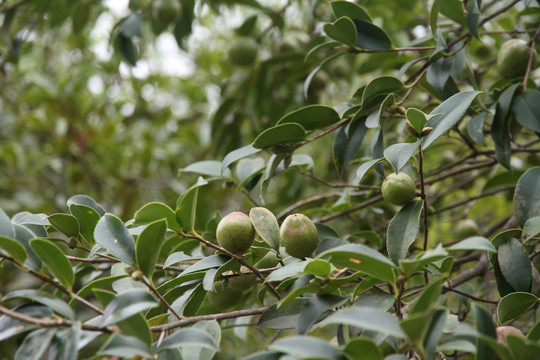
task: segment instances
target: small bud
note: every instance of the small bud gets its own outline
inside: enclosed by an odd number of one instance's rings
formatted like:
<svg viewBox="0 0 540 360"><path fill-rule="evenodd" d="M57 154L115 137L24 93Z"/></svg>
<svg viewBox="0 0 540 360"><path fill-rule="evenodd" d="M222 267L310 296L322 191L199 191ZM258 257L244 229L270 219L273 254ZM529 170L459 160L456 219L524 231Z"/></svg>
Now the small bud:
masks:
<svg viewBox="0 0 540 360"><path fill-rule="evenodd" d="M73 249L77 246L78 242L78 239L75 237L71 236L68 241L68 246L72 249Z"/></svg>
<svg viewBox="0 0 540 360"><path fill-rule="evenodd" d="M421 135L418 132L409 121L405 121L407 122L405 123L407 131L412 135L418 138Z"/></svg>
<svg viewBox="0 0 540 360"><path fill-rule="evenodd" d="M141 281L143 277L143 275L142 271L138 270L136 270L131 273L131 278L135 281Z"/></svg>
<svg viewBox="0 0 540 360"><path fill-rule="evenodd" d="M424 127L421 134L422 137L425 136L429 135L433 130L433 128L431 127Z"/></svg>

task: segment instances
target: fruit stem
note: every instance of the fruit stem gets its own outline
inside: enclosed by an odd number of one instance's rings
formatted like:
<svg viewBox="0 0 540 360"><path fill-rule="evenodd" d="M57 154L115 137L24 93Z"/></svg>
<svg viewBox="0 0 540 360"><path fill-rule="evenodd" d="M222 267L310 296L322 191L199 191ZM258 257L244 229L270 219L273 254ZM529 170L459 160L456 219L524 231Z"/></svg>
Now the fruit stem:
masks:
<svg viewBox="0 0 540 360"><path fill-rule="evenodd" d="M424 236L423 249L424 253L427 249L428 239L428 209L427 198L425 189L425 185L423 169L423 153L421 147L418 148L419 160L419 170L421 190L420 196L423 201L423 214ZM428 281L428 277L427 272L424 273L425 282L427 285Z"/></svg>
<svg viewBox="0 0 540 360"><path fill-rule="evenodd" d="M161 294L157 291L153 285L149 283L146 279L142 278L141 280L144 285L155 295L159 298L159 299L174 316L179 320L183 319L182 318L171 306Z"/></svg>

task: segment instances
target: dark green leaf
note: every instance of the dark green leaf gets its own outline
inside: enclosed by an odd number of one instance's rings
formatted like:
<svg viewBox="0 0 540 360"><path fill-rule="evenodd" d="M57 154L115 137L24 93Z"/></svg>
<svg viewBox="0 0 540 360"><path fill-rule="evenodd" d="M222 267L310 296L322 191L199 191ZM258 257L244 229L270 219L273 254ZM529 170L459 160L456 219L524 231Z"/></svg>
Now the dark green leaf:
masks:
<svg viewBox="0 0 540 360"><path fill-rule="evenodd" d="M514 238L511 238L506 240L498 246L498 260L502 274L511 286L517 291L523 291L527 292L530 290L532 277L530 260L526 251L520 242Z"/></svg>
<svg viewBox="0 0 540 360"><path fill-rule="evenodd" d="M27 255L25 247L17 241L7 237L0 236L0 249L6 251L7 253L21 264L25 262Z"/></svg>
<svg viewBox="0 0 540 360"><path fill-rule="evenodd" d="M42 359L47 352L50 343L57 330L53 328L54 329L40 329L33 332L26 337L21 345L18 347L13 360L38 360Z"/></svg>
<svg viewBox="0 0 540 360"><path fill-rule="evenodd" d="M133 12L121 20L118 25L123 35L129 38L136 37L141 37L141 28L142 20L140 12Z"/></svg>
<svg viewBox="0 0 540 360"><path fill-rule="evenodd" d="M287 278L294 277L299 274L303 273L304 270L309 261L300 261L296 262L288 263L286 265L278 269L273 271L265 280L269 282L275 281L279 281L283 280Z"/></svg>
<svg viewBox="0 0 540 360"><path fill-rule="evenodd" d="M60 213L54 214L49 216L48 219L51 225L59 231L69 237L78 237L80 229L79 224L77 220L74 216L67 214Z"/></svg>
<svg viewBox="0 0 540 360"><path fill-rule="evenodd" d="M471 0L470 2L469 0L469 5L467 11L467 24L468 28L471 33L475 38L479 39L478 29L478 25L480 16L480 10L478 6L478 4L476 0Z"/></svg>
<svg viewBox="0 0 540 360"><path fill-rule="evenodd" d="M176 252L170 255L169 255L164 264L164 269L170 266L183 261L190 260L199 260L203 257L195 257L186 254L182 251L179 252Z"/></svg>
<svg viewBox="0 0 540 360"><path fill-rule="evenodd" d="M323 314L332 309L340 306L348 300L347 298L335 295L318 295L311 298L307 304L302 309L296 324L296 329L299 335L305 335L309 333L313 325L320 319Z"/></svg>
<svg viewBox="0 0 540 360"><path fill-rule="evenodd" d="M136 243L136 258L138 267L149 280L151 281L155 266L164 240L167 227L167 221L164 219L148 224L138 237Z"/></svg>
<svg viewBox="0 0 540 360"><path fill-rule="evenodd" d="M115 281L123 278L129 276L126 274L124 275L120 275L101 278L96 279L83 286L77 293L78 296L83 298L91 294L95 288L103 288L111 284Z"/></svg>
<svg viewBox="0 0 540 360"><path fill-rule="evenodd" d="M50 358L54 358L58 360L65 360L76 359L77 357L79 342L81 335L81 327L79 322L75 322L72 326L68 328L60 329L56 332L50 344L48 354Z"/></svg>
<svg viewBox="0 0 540 360"><path fill-rule="evenodd" d="M34 239L29 242L31 247L42 262L46 265L50 272L66 289L71 290L75 279L73 269L70 262L60 248L52 242L45 239Z"/></svg>
<svg viewBox="0 0 540 360"><path fill-rule="evenodd" d="M353 22L356 28L357 33L355 45L359 47L364 49L381 51L388 50L392 48L392 42L387 33L382 29L368 21L357 19L353 19Z"/></svg>
<svg viewBox="0 0 540 360"><path fill-rule="evenodd" d="M525 243L529 240L539 235L540 233L540 216L536 216L529 219L525 222L521 236L523 242Z"/></svg>
<svg viewBox="0 0 540 360"><path fill-rule="evenodd" d="M219 267L221 266L231 259L229 256L222 254L217 254L206 257L187 268L182 274L182 275L203 270L207 270L213 268Z"/></svg>
<svg viewBox="0 0 540 360"><path fill-rule="evenodd" d="M119 322L147 309L152 308L157 306L157 303L153 296L147 291L142 289L129 289L115 296L105 309L104 309L102 326L108 326Z"/></svg>
<svg viewBox="0 0 540 360"><path fill-rule="evenodd" d="M524 313L533 305L540 300L534 295L530 293L524 292L515 292L507 295L502 298L499 302L497 309L497 315L499 323L503 324L508 321L512 320L518 317Z"/></svg>
<svg viewBox="0 0 540 360"><path fill-rule="evenodd" d="M279 145L293 144L305 140L306 135L305 130L300 124L294 123L284 123L267 129L259 134L252 144L253 147L259 149L263 149Z"/></svg>
<svg viewBox="0 0 540 360"><path fill-rule="evenodd" d="M396 264L407 255L408 249L414 242L416 239L419 231L420 223L420 217L423 205L423 200L413 200L399 210L390 222L388 226L387 235L387 248L389 256L394 262Z"/></svg>
<svg viewBox="0 0 540 360"><path fill-rule="evenodd" d="M382 76L372 80L365 88L362 97L362 103L364 107L368 106L375 99L382 96L386 96L391 93L403 89L404 87L403 83L398 79L392 76Z"/></svg>
<svg viewBox="0 0 540 360"><path fill-rule="evenodd" d="M281 359L283 354L281 352L267 351L263 351L265 352L260 352L249 356L244 358L243 360L279 360Z"/></svg>
<svg viewBox="0 0 540 360"><path fill-rule="evenodd" d="M77 220L80 227L80 233L89 244L94 244L94 231L97 224L100 219L100 215L91 207L85 205L71 204L69 207L70 212Z"/></svg>
<svg viewBox="0 0 540 360"><path fill-rule="evenodd" d="M512 100L519 84L513 84L504 90L498 99L491 129L492 138L495 143L496 156L500 164L510 170L510 144L509 125Z"/></svg>
<svg viewBox="0 0 540 360"><path fill-rule="evenodd" d="M166 338L163 341L159 346L159 351L170 348L185 347L192 347L190 346L201 347L211 349L218 349L213 339L207 332L197 328L183 328L185 329L180 329L174 332Z"/></svg>
<svg viewBox="0 0 540 360"><path fill-rule="evenodd" d="M309 105L289 113L280 119L277 123L277 125L289 123L295 123L300 125L307 131L324 128L337 123L340 119L339 114L332 107L321 105Z"/></svg>
<svg viewBox="0 0 540 360"><path fill-rule="evenodd" d="M249 211L249 216L254 227L258 235L270 246L275 249L279 249L279 226L276 218L272 212L265 208L261 207L254 207Z"/></svg>
<svg viewBox="0 0 540 360"><path fill-rule="evenodd" d="M355 156L364 138L367 129L365 125L366 117L361 117L357 119L353 119L347 126L340 128L333 144L333 155L336 168L341 177L343 176L346 166Z"/></svg>
<svg viewBox="0 0 540 360"><path fill-rule="evenodd" d="M199 176L196 183L183 193L177 201L176 218L180 226L186 230L193 232L195 232L195 225L198 195L199 188L204 186L208 184L206 180Z"/></svg>
<svg viewBox="0 0 540 360"><path fill-rule="evenodd" d="M360 353L363 360L382 360L383 356L381 351L374 342L374 341L369 338L365 337L357 337L350 340L346 345L343 351L352 359L356 358Z"/></svg>
<svg viewBox="0 0 540 360"><path fill-rule="evenodd" d="M12 299L27 299L44 305L48 307L53 311L62 316L69 319L75 319L75 315L69 305L59 298L52 295L46 292L39 290L32 290L28 289L26 290L19 290L11 292L3 296L2 301L6 301Z"/></svg>
<svg viewBox="0 0 540 360"><path fill-rule="evenodd" d="M29 230L25 227L17 224L13 224L15 238L20 244L24 246L27 254L27 257L23 264L35 270L40 270L41 266L41 260L37 256L29 244L30 240L36 238L36 235Z"/></svg>
<svg viewBox="0 0 540 360"><path fill-rule="evenodd" d="M479 334L486 336L487 338L491 338L496 340L496 331L495 326L492 319L491 313L482 307L477 305L478 304L473 304L475 314L476 318L476 328ZM480 337L477 340L477 359L493 359L493 351L487 342Z"/></svg>
<svg viewBox="0 0 540 360"><path fill-rule="evenodd" d="M437 309L434 313L430 324L423 342L423 346L425 351L425 358L429 359L433 358L434 353L437 346L442 335L448 313L448 309Z"/></svg>
<svg viewBox="0 0 540 360"><path fill-rule="evenodd" d="M108 340L104 346L99 353L101 355L117 356L123 358L134 358L138 356L146 358L152 358L153 356L152 352L149 346L140 340L136 338L128 336L123 335L119 333L114 333Z"/></svg>
<svg viewBox="0 0 540 360"><path fill-rule="evenodd" d="M278 304L271 305L261 316L257 324L257 327L272 329L291 329L295 328L301 311L309 300L308 298L297 298L283 306L278 308Z"/></svg>
<svg viewBox="0 0 540 360"><path fill-rule="evenodd" d="M337 41L349 46L354 47L357 41L357 30L355 24L349 17L344 16L337 19L333 24L325 24L323 28L327 36Z"/></svg>
<svg viewBox="0 0 540 360"><path fill-rule="evenodd" d="M321 326L324 326L332 324L337 324L354 326L363 329L370 330L399 338L406 338L405 334L399 326L398 318L389 313L375 308L367 307L354 307L340 310L330 316L326 319L322 321Z"/></svg>
<svg viewBox="0 0 540 360"><path fill-rule="evenodd" d="M468 124L467 130L469 135L473 141L482 146L486 146L486 142L484 137L483 128L484 122L488 112L482 112L476 115L471 118Z"/></svg>
<svg viewBox="0 0 540 360"><path fill-rule="evenodd" d="M397 174L402 169L418 149L421 143L421 140L419 140L414 143L400 143L391 145L384 150L384 156L392 166Z"/></svg>
<svg viewBox="0 0 540 360"><path fill-rule="evenodd" d="M360 5L347 1L332 1L331 6L335 17L340 18L345 16L354 19L358 19L367 21L372 22L371 18L365 9Z"/></svg>
<svg viewBox="0 0 540 360"><path fill-rule="evenodd" d="M35 324L24 322L13 318L7 315L2 315L0 318L0 342L14 336L33 329L37 327ZM12 311L28 316L36 318L49 318L52 314L49 308L40 304L23 304L25 305L18 306L12 309Z"/></svg>
<svg viewBox="0 0 540 360"><path fill-rule="evenodd" d="M108 251L117 258L126 263L132 265L136 265L135 245L135 241L122 221L117 217L111 214L105 214L99 221L95 227L94 236L96 243Z"/></svg>
<svg viewBox="0 0 540 360"><path fill-rule="evenodd" d="M318 338L306 336L291 336L277 341L269 346L269 350L279 351L284 353L302 358L311 358L337 360L346 360L347 358L336 348L327 343L328 342Z"/></svg>
<svg viewBox="0 0 540 360"><path fill-rule="evenodd" d="M379 163L383 160L382 158L378 158L378 159L371 160L364 163L357 169L356 176L356 180L360 183L365 174L374 166Z"/></svg>
<svg viewBox="0 0 540 360"><path fill-rule="evenodd" d="M382 102L378 109L374 110L367 118L366 123L366 127L371 128L379 128L380 126L380 119L387 107L394 104L395 100L395 95L391 93L386 96Z"/></svg>
<svg viewBox="0 0 540 360"><path fill-rule="evenodd" d="M540 167L535 167L528 170L522 175L517 184L514 194L513 205L514 203L514 212L517 222L520 227L523 227L528 220L539 215L540 213Z"/></svg>
<svg viewBox="0 0 540 360"><path fill-rule="evenodd" d="M514 100L512 105L512 109L519 124L540 134L540 91L536 90L529 90L518 96Z"/></svg>
<svg viewBox="0 0 540 360"><path fill-rule="evenodd" d="M422 149L424 150L438 138L456 125L463 116L470 105L479 92L477 91L468 91L464 92L461 92L450 97L434 109L430 114L441 114L443 115L432 117L425 126L434 128L432 132L424 138Z"/></svg>

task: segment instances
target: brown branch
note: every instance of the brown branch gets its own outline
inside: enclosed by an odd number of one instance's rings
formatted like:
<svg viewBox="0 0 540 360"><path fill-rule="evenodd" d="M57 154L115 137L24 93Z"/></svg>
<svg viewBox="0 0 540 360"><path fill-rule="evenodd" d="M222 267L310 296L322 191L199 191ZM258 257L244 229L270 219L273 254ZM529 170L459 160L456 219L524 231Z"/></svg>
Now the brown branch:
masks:
<svg viewBox="0 0 540 360"><path fill-rule="evenodd" d="M368 189L380 189L380 187L378 186L364 185L342 184L333 184L328 182L321 178L309 173L303 172L301 174L306 176L323 184L328 187L333 188L347 188Z"/></svg>
<svg viewBox="0 0 540 360"><path fill-rule="evenodd" d="M481 162L476 163L478 164L468 166L451 171L445 174L443 174L433 179L426 181L427 182L425 183L430 185L434 183L445 179L454 175L456 175L478 169L491 166L497 163L497 161L493 159L485 161Z"/></svg>
<svg viewBox="0 0 540 360"><path fill-rule="evenodd" d="M529 43L530 48L528 61L526 70L523 81L523 91L524 93L527 89L527 84L528 78L530 74L532 66L533 58L535 54L535 47L536 41L538 37L540 34L540 26L530 41L530 45Z"/></svg>
<svg viewBox="0 0 540 360"><path fill-rule="evenodd" d="M489 300L481 298L474 296L462 291L448 287L443 287L443 294L447 292L453 292L471 299L477 301L492 304L498 304L498 301Z"/></svg>
<svg viewBox="0 0 540 360"><path fill-rule="evenodd" d="M200 321L209 320L221 320L262 314L268 307L261 307L259 308L240 310L224 313L186 317L181 320L172 323L161 325L153 326L150 328L152 332L159 332L171 330L180 327L192 324Z"/></svg>
<svg viewBox="0 0 540 360"><path fill-rule="evenodd" d="M485 197L501 192L513 189L516 187L514 185L510 185L504 187L492 189L484 192L476 196L471 197L455 203L442 208L430 213L434 215L450 210L481 198Z"/></svg>
<svg viewBox="0 0 540 360"><path fill-rule="evenodd" d="M334 131L347 124L351 121L351 117L346 119L338 123L330 128L319 133L312 138L306 140L299 143L293 147L293 151L317 139Z"/></svg>
<svg viewBox="0 0 540 360"><path fill-rule="evenodd" d="M332 214L319 218L318 221L319 222L323 223L348 214L355 212L359 210L375 203L383 199L382 195L377 195L370 199L356 205L348 209Z"/></svg>
<svg viewBox="0 0 540 360"><path fill-rule="evenodd" d="M153 285L148 282L143 278L141 280L144 285L155 295L159 298L159 299L174 316L179 320L183 319L182 318L171 306L163 296L157 291Z"/></svg>
<svg viewBox="0 0 540 360"><path fill-rule="evenodd" d="M473 267L462 273L450 280L450 287L454 288L476 277L481 276L489 269L489 263L488 258L486 253L483 253L478 261Z"/></svg>

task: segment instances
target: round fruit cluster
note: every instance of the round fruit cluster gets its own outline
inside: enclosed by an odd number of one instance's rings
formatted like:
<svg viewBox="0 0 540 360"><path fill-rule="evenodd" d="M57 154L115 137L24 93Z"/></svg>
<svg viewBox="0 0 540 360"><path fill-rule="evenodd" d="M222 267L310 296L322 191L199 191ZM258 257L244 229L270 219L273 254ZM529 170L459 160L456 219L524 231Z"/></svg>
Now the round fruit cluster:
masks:
<svg viewBox="0 0 540 360"><path fill-rule="evenodd" d="M401 206L405 205L411 201L416 195L416 190L414 181L410 176L402 172L396 173L392 173L386 177L382 185L381 189L383 198L392 204Z"/></svg>
<svg viewBox="0 0 540 360"><path fill-rule="evenodd" d="M288 216L283 222L280 228L280 244L285 247L285 251L290 255L299 258L304 258L311 255L317 247L319 241L317 228L311 220L306 216L302 214L294 214ZM218 224L216 232L216 237L219 245L234 254L242 254L249 250L254 241L256 234L255 228L249 216L239 211L235 211L224 217Z"/></svg>

